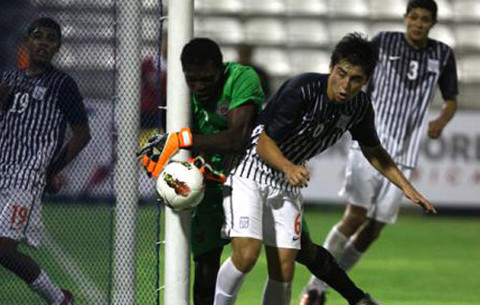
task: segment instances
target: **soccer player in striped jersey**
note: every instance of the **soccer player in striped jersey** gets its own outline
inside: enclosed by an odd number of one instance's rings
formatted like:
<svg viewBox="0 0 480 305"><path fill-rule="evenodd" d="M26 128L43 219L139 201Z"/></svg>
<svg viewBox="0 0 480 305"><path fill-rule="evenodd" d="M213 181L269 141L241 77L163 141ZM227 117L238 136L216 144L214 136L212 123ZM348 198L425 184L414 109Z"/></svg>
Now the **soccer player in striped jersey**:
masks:
<svg viewBox="0 0 480 305"><path fill-rule="evenodd" d="M271 99L259 119L259 123L252 132L252 144L247 151L235 160L226 184L230 189L224 201L225 221L223 233L232 239L232 254L221 267L217 279L215 305L234 304L246 275L256 263L263 243L265 244L268 266L268 280L264 289L263 304L289 304L291 297L291 284L294 274L294 264L300 244L303 205L300 189L308 184L309 176L306 161L333 145L347 130L360 145L365 156L377 170L401 188L406 196L429 211L434 212L434 208L407 180L381 145L375 130L373 108L367 95L361 91L373 72L378 57L373 45L358 34L348 34L336 46L331 57L330 74L305 73L286 81ZM356 304L376 304L370 300L360 300Z"/></svg>
<svg viewBox="0 0 480 305"><path fill-rule="evenodd" d="M452 49L441 42L428 38L429 31L437 22L437 4L432 0L410 0L407 5L404 21L407 32L381 32L372 40L379 51L379 59L367 92L371 97L376 116L376 127L381 143L393 158L406 177L410 177L416 165L420 143L427 120L427 113L434 96L434 90L438 84L445 102L439 117L429 122L427 134L430 138L438 138L456 111L456 97L458 93L456 66ZM363 160L358 145L353 142L349 155L345 182L339 194L349 202L342 218L330 231L323 245L330 251L344 269L348 271L353 267L376 239L387 224L392 224L396 221L402 195L401 191L382 177L378 176L368 163ZM323 294L326 287L322 281L312 278L307 288L311 295Z"/></svg>
<svg viewBox="0 0 480 305"><path fill-rule="evenodd" d="M18 251L19 242L38 247L44 226L41 214L41 198L44 191L57 192L61 186L58 180L58 174L87 144L90 139L89 127L82 99L75 81L68 75L52 66L51 61L61 46L61 28L57 22L49 18L38 18L29 25L24 42L29 54L29 63L27 68L4 73L2 80L0 101L0 264L22 279L35 292L45 299L49 304L58 305L73 304L73 296L70 292L59 288L32 258ZM64 138L67 125L72 129L72 136L63 147Z"/></svg>

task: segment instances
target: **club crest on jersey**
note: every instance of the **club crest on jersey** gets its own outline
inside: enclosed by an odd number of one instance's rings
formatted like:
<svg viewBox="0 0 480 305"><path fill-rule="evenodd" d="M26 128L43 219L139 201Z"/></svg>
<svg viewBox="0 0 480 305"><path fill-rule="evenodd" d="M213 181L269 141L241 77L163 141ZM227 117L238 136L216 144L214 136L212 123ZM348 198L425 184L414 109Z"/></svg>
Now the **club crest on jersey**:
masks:
<svg viewBox="0 0 480 305"><path fill-rule="evenodd" d="M336 123L335 127L339 128L340 129L345 130L351 118L351 116L349 116L342 114Z"/></svg>
<svg viewBox="0 0 480 305"><path fill-rule="evenodd" d="M436 59L428 59L428 64L427 66L428 72L439 73L439 61Z"/></svg>
<svg viewBox="0 0 480 305"><path fill-rule="evenodd" d="M216 109L217 114L221 116L222 117L226 118L228 113L228 103L224 103L217 106L217 111Z"/></svg>
<svg viewBox="0 0 480 305"><path fill-rule="evenodd" d="M32 94L33 99L39 100L43 101L44 100L47 89L46 87L39 86L35 86L35 87Z"/></svg>
<svg viewBox="0 0 480 305"><path fill-rule="evenodd" d="M239 226L241 229L245 229L249 227L249 217L240 217Z"/></svg>

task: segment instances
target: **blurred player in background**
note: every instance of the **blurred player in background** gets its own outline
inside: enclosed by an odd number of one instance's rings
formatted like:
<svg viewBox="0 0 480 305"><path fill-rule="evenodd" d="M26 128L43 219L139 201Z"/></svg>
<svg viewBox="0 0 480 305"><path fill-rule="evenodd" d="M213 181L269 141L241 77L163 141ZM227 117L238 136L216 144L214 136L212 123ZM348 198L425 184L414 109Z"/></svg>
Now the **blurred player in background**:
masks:
<svg viewBox="0 0 480 305"><path fill-rule="evenodd" d="M268 279L264 291L263 304L280 305L291 303L291 284L294 274L294 263L301 245L301 226L303 207L300 188L306 186L309 179L309 172L305 166L306 162L332 145L348 130L359 144L364 155L379 172L400 187L407 197L430 212L435 212L433 207L407 180L380 144L374 127L374 113L369 99L360 89L366 84L374 70L377 54L373 45L357 34L349 34L339 42L332 54L329 74L306 73L292 78L286 82L272 98L260 117L258 126L254 128L251 139L252 144L246 152L234 161L226 186L230 188L224 201L225 222L222 232L232 239L232 256L221 266L217 279L215 305L234 304L246 275L255 265L263 243L265 244L268 268ZM354 304L376 304L368 296ZM333 266L332 259L325 259L325 267Z"/></svg>
<svg viewBox="0 0 480 305"><path fill-rule="evenodd" d="M61 46L61 28L57 22L49 18L40 18L33 21L28 27L25 42L29 57L27 68L4 73L1 84L0 105L0 212L0 264L26 282L31 289L45 299L49 304L58 305L73 304L73 295L68 291L60 289L39 266L34 260L17 250L19 243L22 242L35 247L39 247L44 227L41 212L42 207L41 198L44 191L54 193L60 189L58 174L86 146L90 139L89 126L82 99L75 81L68 75L52 66L51 61ZM67 125L72 129L72 135L66 145L62 147Z"/></svg>
<svg viewBox="0 0 480 305"><path fill-rule="evenodd" d="M404 18L406 32L380 32L373 40L380 56L367 92L371 97L376 115L376 129L382 144L392 157L405 176L409 179L416 165L423 128L427 120L428 109L434 97L434 90L438 84L445 102L439 116L428 124L428 137L435 139L441 136L442 131L455 114L457 106L456 97L458 93L456 66L452 49L441 42L428 38L429 32L437 21L437 4L432 0L409 0ZM376 239L387 224L392 224L396 221L402 196L401 190L379 175L364 159L358 145L353 142L349 155L344 185L339 194L349 202L342 219L330 231L325 241L324 245L333 255L344 269L348 271L353 267ZM312 278L307 288L311 300L302 304L314 304L314 295L323 299L326 286L322 281Z"/></svg>

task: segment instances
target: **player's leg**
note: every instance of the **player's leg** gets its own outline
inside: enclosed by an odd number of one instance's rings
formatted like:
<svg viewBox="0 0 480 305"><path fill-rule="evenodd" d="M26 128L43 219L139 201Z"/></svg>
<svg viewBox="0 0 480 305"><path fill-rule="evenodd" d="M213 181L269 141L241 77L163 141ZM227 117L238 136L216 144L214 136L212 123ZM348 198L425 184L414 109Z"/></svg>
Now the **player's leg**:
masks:
<svg viewBox="0 0 480 305"><path fill-rule="evenodd" d="M314 244L308 232L302 232L302 238L301 249L298 254L297 258L297 262L305 265L314 276L327 284L338 292L351 304L355 304L366 296L364 292L356 286L343 269L338 264L332 255L326 249L319 245ZM314 289L312 293L302 296L302 304L312 304L324 302L321 295L313 295Z"/></svg>
<svg viewBox="0 0 480 305"><path fill-rule="evenodd" d="M223 249L223 247L219 247L199 256L194 259L195 265L194 278L193 293L194 305L212 305L214 301L216 279L220 266L220 260Z"/></svg>
<svg viewBox="0 0 480 305"><path fill-rule="evenodd" d="M397 218L403 194L401 190L392 184L386 178L382 177L378 179L374 203L367 215L368 219L357 231L355 235L351 237L344 250L339 262L344 269L348 271L360 260L363 255L378 237L387 224L393 224ZM400 166L400 168L407 179L410 178L412 171L410 168L404 168Z"/></svg>
<svg viewBox="0 0 480 305"><path fill-rule="evenodd" d="M228 305L235 304L236 298L248 272L254 267L260 253L262 243L261 240L251 238L237 237L232 237L232 254L221 266L217 276L214 305Z"/></svg>
<svg viewBox="0 0 480 305"><path fill-rule="evenodd" d="M331 228L324 242L323 247L329 251L339 263L351 236L353 236L366 220L366 216L375 194L375 186L378 175L373 168L365 159L360 151L351 149L349 153L344 184L340 192L340 196L344 198L349 202L343 216L339 222ZM317 278L312 276L305 290L303 300L309 295L318 295L322 299L326 298L324 295L327 288L326 283Z"/></svg>
<svg viewBox="0 0 480 305"><path fill-rule="evenodd" d="M195 264L193 292L194 305L212 305L214 300L216 279L218 271L220 267L220 260L223 248L230 240L221 238L221 230L224 220L224 216L222 203L223 199L223 186L218 183L207 181L205 192L205 197L197 207L193 217L192 216L191 235L192 251Z"/></svg>
<svg viewBox="0 0 480 305"><path fill-rule="evenodd" d="M341 219L338 223L334 225L327 235L323 245L333 256L337 261L340 259L351 236L357 233L360 228L366 223L367 219L367 209L364 207L351 204L348 204Z"/></svg>
<svg viewBox="0 0 480 305"><path fill-rule="evenodd" d="M28 284L32 283L39 275L41 271L39 266L33 259L17 250L18 244L20 242L4 237L0 237L0 264L7 269L12 272L19 277Z"/></svg>
<svg viewBox="0 0 480 305"><path fill-rule="evenodd" d="M221 231L225 237L231 238L232 244L232 254L221 266L217 276L214 305L227 305L234 304L238 294L246 275L254 266L257 260L261 250L262 240L262 225L263 204L261 191L257 183L252 180L234 176L229 177L225 185L223 205L225 216L225 221Z"/></svg>
<svg viewBox="0 0 480 305"><path fill-rule="evenodd" d="M297 249L275 248L277 247L266 246L266 251L268 270L268 279L264 289L263 305L285 305L290 304L292 282L294 274L295 260L298 251Z"/></svg>
<svg viewBox="0 0 480 305"><path fill-rule="evenodd" d="M0 264L22 279L32 290L40 295L50 304L59 304L65 299L65 294L50 278L39 266L32 258L18 251L18 247L19 241L24 240L31 246L36 247L40 244L40 237L43 230L43 222L40 209L41 190L37 189L30 190L18 189L2 189L0 192L0 206L1 210L0 221Z"/></svg>
<svg viewBox="0 0 480 305"><path fill-rule="evenodd" d="M300 194L268 188L265 193L267 197L263 213L263 237L266 247L266 251L269 277L264 290L263 304L267 305L272 304L290 304L291 296L291 284L294 274L295 261L299 248L300 250L301 225L303 205Z"/></svg>

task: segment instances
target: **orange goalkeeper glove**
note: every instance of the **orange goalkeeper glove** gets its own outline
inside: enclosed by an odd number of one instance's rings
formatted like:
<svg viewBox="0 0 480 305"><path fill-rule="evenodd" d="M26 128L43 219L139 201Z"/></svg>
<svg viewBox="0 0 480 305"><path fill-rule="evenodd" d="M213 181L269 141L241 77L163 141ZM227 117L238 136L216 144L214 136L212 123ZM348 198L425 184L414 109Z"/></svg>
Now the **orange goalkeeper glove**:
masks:
<svg viewBox="0 0 480 305"><path fill-rule="evenodd" d="M189 127L184 127L178 132L161 134L155 136L148 140L148 143L140 149L136 156L142 156L142 164L148 174L156 178L157 178L168 161L178 152L180 148L187 148L193 146L192 135Z"/></svg>

